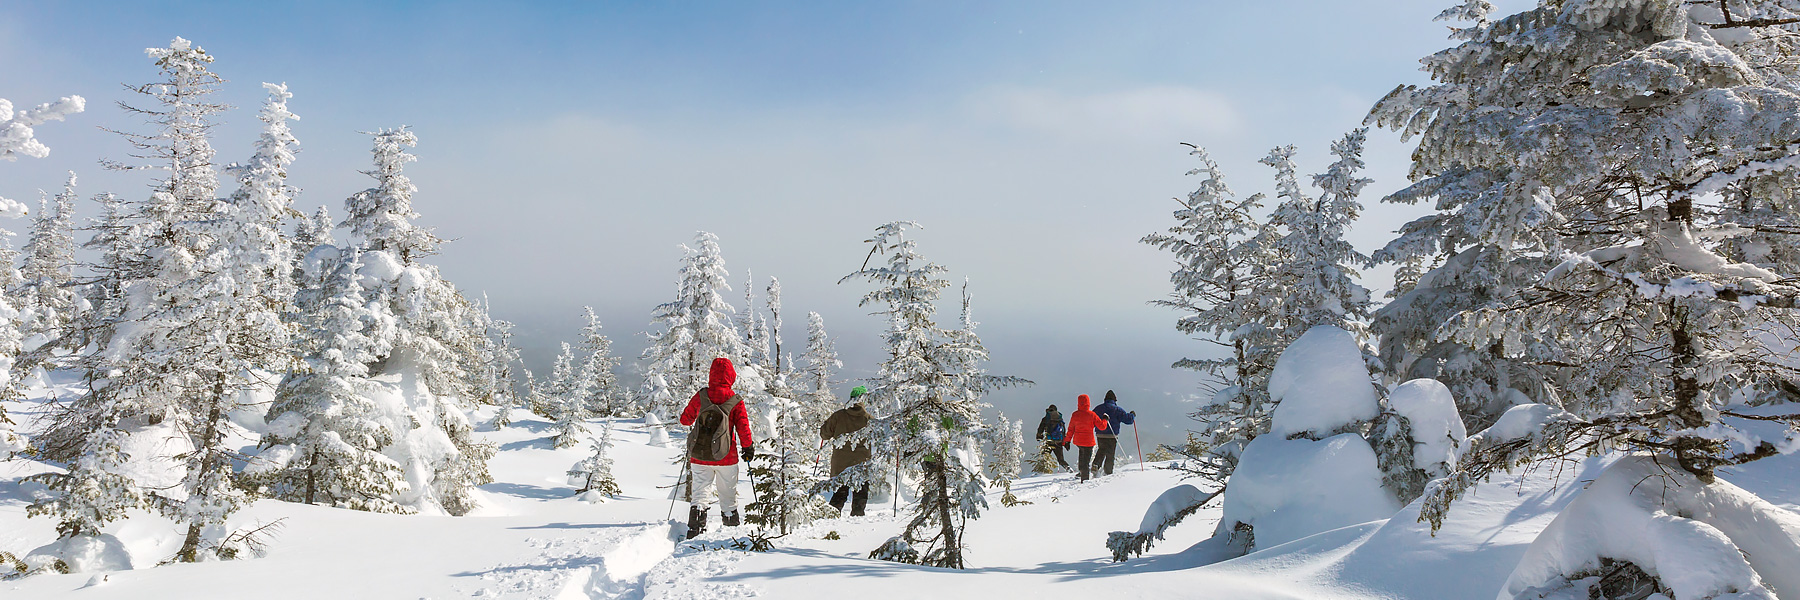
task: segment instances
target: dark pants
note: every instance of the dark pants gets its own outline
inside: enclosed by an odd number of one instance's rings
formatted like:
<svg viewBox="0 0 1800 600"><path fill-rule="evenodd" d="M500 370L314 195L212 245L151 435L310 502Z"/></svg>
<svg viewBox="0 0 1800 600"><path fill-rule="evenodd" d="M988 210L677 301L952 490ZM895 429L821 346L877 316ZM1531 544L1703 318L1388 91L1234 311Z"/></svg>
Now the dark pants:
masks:
<svg viewBox="0 0 1800 600"><path fill-rule="evenodd" d="M1117 438L1102 436L1097 439L1098 443L1091 470L1097 474L1112 475L1114 468L1114 463Z"/></svg>
<svg viewBox="0 0 1800 600"><path fill-rule="evenodd" d="M1059 441L1046 440L1044 443L1053 455L1059 465L1064 468L1069 467L1064 455L1062 443Z"/></svg>
<svg viewBox="0 0 1800 600"><path fill-rule="evenodd" d="M851 501L851 516L863 516L869 497L870 490L868 484L863 484L853 494L849 485L842 485L831 497L830 504L835 508L841 511L847 498Z"/></svg>
<svg viewBox="0 0 1800 600"><path fill-rule="evenodd" d="M1087 481L1090 477L1090 464L1092 461L1094 447L1090 446L1077 446L1078 454L1078 478L1082 481Z"/></svg>

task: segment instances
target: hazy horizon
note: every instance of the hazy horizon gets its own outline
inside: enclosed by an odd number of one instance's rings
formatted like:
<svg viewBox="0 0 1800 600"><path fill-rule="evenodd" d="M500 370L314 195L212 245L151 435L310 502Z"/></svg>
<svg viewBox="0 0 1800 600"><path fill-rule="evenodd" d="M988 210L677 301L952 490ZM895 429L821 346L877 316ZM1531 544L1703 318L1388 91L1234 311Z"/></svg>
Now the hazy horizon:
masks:
<svg viewBox="0 0 1800 600"><path fill-rule="evenodd" d="M101 172L96 160L126 158L124 141L98 127L142 131L144 126L112 105L131 96L120 86L157 79L142 50L185 36L218 58L211 68L229 80L217 98L239 107L223 116L213 141L221 165L248 156L264 81L289 83L301 152L291 171L303 212L327 204L341 218L343 198L367 186L368 130L407 124L419 134L418 161L410 167L422 222L453 241L433 260L460 289L490 296L495 316L516 322L528 365L542 372L561 341L574 341L583 305L593 305L627 365L621 374L631 383L652 307L671 298L682 245L701 229L719 235L738 305L751 270L759 299L770 275L783 281L787 347L803 346L807 311L821 312L843 355L846 379L872 376L879 360L881 320L855 304L867 286L837 281L861 265L872 229L885 221L915 220L921 253L970 281L975 317L994 357L989 371L1037 380L1037 387L999 392L989 400L1029 429L1046 404L1072 405L1076 394L1114 391L1143 417L1144 444L1179 441L1202 379L1168 364L1208 350L1172 328L1179 314L1145 304L1167 294L1170 258L1136 240L1171 224L1172 199L1195 188L1184 141L1208 148L1239 195L1271 190L1269 169L1255 162L1275 145L1296 144L1305 175L1325 168L1328 142L1359 125L1370 104L1398 84L1426 82L1416 60L1447 45L1445 25L1431 21L1445 3L1408 1L1369 6L1294 1L1261 3L1180 2L839 5L697 3L631 6L542 3L496 9L478 4L371 6L353 3L180 4L41 2L0 7L0 51L16 59L0 95L26 107L74 93L88 98L87 112L37 128L51 156L0 165L0 195L33 203L40 188L55 194L67 169L81 174L80 195L141 193L153 174ZM1370 131L1365 214L1351 240L1367 253L1421 208L1378 204L1382 196L1404 185L1409 148L1389 131ZM1386 290L1388 270L1364 273L1367 288ZM956 292L949 291L941 317L954 321Z"/></svg>

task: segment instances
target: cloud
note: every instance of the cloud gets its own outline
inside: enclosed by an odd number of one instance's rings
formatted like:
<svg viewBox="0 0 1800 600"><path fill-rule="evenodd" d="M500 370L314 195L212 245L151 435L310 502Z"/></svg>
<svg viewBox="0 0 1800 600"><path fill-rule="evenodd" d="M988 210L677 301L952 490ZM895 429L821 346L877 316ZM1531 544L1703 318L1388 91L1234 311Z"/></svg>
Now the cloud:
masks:
<svg viewBox="0 0 1800 600"><path fill-rule="evenodd" d="M1242 117L1223 93L1177 86L1154 86L1084 95L1072 95L1043 89L1005 88L986 91L975 95L970 103L977 118L1004 123L1014 128L1079 139L1120 138L1165 140L1193 136L1218 136L1234 133L1242 127Z"/></svg>

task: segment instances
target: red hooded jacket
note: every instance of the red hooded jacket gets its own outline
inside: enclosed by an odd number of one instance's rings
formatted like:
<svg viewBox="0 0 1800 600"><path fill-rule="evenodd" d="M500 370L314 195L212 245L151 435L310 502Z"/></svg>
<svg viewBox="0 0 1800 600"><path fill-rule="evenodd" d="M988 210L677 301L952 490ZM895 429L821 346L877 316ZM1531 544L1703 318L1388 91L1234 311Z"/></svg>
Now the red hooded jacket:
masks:
<svg viewBox="0 0 1800 600"><path fill-rule="evenodd" d="M1090 406L1091 402L1089 397L1084 394L1078 396L1078 403L1077 410L1069 417L1067 438L1074 446L1091 447L1097 445L1096 431L1103 431L1109 428L1109 422L1092 410Z"/></svg>
<svg viewBox="0 0 1800 600"><path fill-rule="evenodd" d="M719 357L714 359L710 369L708 386L694 395L680 416L680 423L685 426L693 425L698 416L702 399L707 399L714 404L725 404L737 394L730 387L735 383L736 375L734 367L727 358ZM751 447L752 440L747 411L743 402L738 401L732 409L729 416L729 424L733 431L740 447ZM690 459L693 464L720 466L732 465L739 462L739 456L734 453L719 461L706 461L695 459Z"/></svg>

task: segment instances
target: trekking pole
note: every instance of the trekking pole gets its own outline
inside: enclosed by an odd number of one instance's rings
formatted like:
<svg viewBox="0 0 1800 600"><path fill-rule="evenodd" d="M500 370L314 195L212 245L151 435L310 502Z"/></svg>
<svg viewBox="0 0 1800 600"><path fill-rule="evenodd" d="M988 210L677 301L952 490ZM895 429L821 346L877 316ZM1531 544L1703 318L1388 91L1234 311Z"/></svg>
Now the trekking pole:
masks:
<svg viewBox="0 0 1800 600"><path fill-rule="evenodd" d="M683 482L688 479L688 473L690 462L683 459L683 465L682 474L671 490L671 498L666 520L672 520L673 510L676 501L680 496L676 493L681 487Z"/></svg>
<svg viewBox="0 0 1800 600"><path fill-rule="evenodd" d="M1141 439L1138 434L1138 429L1134 420L1133 424L1134 434L1134 439L1140 463L1140 472L1144 472L1146 468L1144 464L1145 458L1141 451Z"/></svg>

